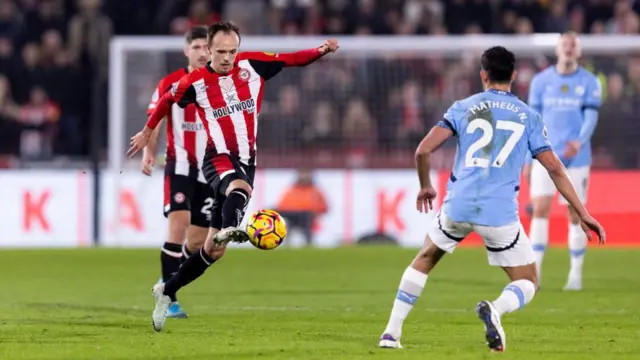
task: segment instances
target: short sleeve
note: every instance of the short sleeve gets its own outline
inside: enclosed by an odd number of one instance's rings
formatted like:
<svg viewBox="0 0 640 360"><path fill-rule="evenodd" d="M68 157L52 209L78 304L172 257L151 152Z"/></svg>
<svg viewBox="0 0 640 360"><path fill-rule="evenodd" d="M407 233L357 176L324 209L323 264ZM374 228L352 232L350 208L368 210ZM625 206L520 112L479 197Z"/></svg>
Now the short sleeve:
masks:
<svg viewBox="0 0 640 360"><path fill-rule="evenodd" d="M542 78L541 74L537 74L539 75L535 75L531 82L530 89L529 87L528 105L532 108L537 110L535 111L542 111L543 102L542 98L543 90Z"/></svg>
<svg viewBox="0 0 640 360"><path fill-rule="evenodd" d="M464 114L464 110L459 102L455 102L445 113L442 120L440 120L436 125L450 130L457 136L459 133L460 120L461 114Z"/></svg>
<svg viewBox="0 0 640 360"><path fill-rule="evenodd" d="M531 156L535 158L539 154L543 152L548 151L552 149L550 142L548 138L548 133L545 125L540 114L536 112L532 112L531 115L530 127L528 137L528 149L531 154Z"/></svg>
<svg viewBox="0 0 640 360"><path fill-rule="evenodd" d="M597 109L600 107L602 100L602 85L599 78L594 75L589 74L591 75L585 91L583 103L585 108L590 108Z"/></svg>

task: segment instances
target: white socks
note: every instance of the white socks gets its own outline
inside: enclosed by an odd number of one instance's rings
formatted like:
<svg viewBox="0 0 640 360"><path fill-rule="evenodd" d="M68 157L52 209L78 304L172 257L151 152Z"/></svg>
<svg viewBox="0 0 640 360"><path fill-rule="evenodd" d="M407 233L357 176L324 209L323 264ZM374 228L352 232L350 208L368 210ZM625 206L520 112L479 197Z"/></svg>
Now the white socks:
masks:
<svg viewBox="0 0 640 360"><path fill-rule="evenodd" d="M402 332L402 327L405 320L417 300L421 294L427 281L428 275L420 272L409 266L405 271L402 277L393 307L390 318L384 333L391 335L394 339L399 340Z"/></svg>
<svg viewBox="0 0 640 360"><path fill-rule="evenodd" d="M512 282L506 286L500 296L495 301L491 302L501 317L503 314L512 312L521 308L532 300L536 291L535 286L532 281L521 279Z"/></svg>
<svg viewBox="0 0 640 360"><path fill-rule="evenodd" d="M569 281L575 280L576 281L580 281L582 277L582 272L584 257L588 241L586 235L580 225L569 224L568 246L571 257L571 265L569 275Z"/></svg>
<svg viewBox="0 0 640 360"><path fill-rule="evenodd" d="M530 231L530 238L536 259L536 263L537 277L539 284L541 279L541 268L545 250L548 244L549 228L549 220L546 218L538 218L534 217L531 222Z"/></svg>

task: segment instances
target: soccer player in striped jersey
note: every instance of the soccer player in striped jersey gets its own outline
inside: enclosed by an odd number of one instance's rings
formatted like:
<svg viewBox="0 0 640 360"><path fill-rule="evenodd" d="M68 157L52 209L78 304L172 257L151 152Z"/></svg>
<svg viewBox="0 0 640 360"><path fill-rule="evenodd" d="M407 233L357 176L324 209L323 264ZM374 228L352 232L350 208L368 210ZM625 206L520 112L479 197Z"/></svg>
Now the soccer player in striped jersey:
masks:
<svg viewBox="0 0 640 360"><path fill-rule="evenodd" d="M213 191L207 184L200 167L207 142L207 135L198 119L195 105L191 104L182 108L175 103L166 115L166 163L164 179L164 214L168 219L168 232L166 241L162 247L160 255L162 282L168 281L171 276L177 272L182 261L188 257L190 253L197 250L204 244L208 231L213 201ZM171 73L160 80L148 106L148 114L151 115L157 106L158 100L187 74L205 66L209 58L207 43L207 27L198 26L191 29L185 37L184 53L188 60L188 66ZM148 145L144 148L141 169L144 174L150 175L155 164L156 144L161 126L157 126L152 133ZM186 314L178 302L176 296L172 294L167 316L174 318L187 318Z"/></svg>
<svg viewBox="0 0 640 360"><path fill-rule="evenodd" d="M557 45L556 52L558 60L557 64L542 71L533 78L529 94L529 106L541 113L549 131L549 138L553 148L567 168L570 177L576 187L582 203L586 204L588 183L591 160L591 151L590 140L597 123L602 94L599 79L593 74L577 64L581 51L578 35L570 32L562 35ZM530 179L530 194L533 207L533 214L530 230L530 236L536 256L536 264L539 283L541 279L541 269L544 253L548 243L549 216L553 198L557 191L553 182L539 161L534 160L530 166L525 167L525 178ZM584 256L587 245L587 239L580 227L580 219L573 206L568 205L569 219L568 243L571 265L565 290L580 290L582 286L582 271ZM567 205L565 197L560 197L560 203Z"/></svg>
<svg viewBox="0 0 640 360"><path fill-rule="evenodd" d="M202 168L207 182L215 191L209 232L204 246L185 261L174 276L165 283L154 286L153 292L156 299L156 305L152 317L154 329L159 332L163 329L171 296L204 273L209 266L222 257L229 242L245 242L249 238L244 230L239 228L251 195L256 163L256 147L257 121L261 108L265 84L285 67L305 66L338 49L337 40L329 39L319 47L296 52L279 54L256 52L239 53L240 37L238 28L230 22L219 22L208 29L208 44L211 54L211 61L204 67L184 76L177 85L159 99L157 106L143 130L132 138L128 155L133 156L148 143L151 134L161 118L167 114L172 103L183 107L194 104L208 137Z"/></svg>
<svg viewBox="0 0 640 360"><path fill-rule="evenodd" d="M451 136L457 136L458 150L443 207L429 230L424 246L403 274L388 323L380 339L379 346L385 348L401 348L400 338L404 321L424 289L430 272L446 253L452 253L460 242L472 232L476 232L483 238L490 265L502 267L510 281L495 301L480 301L476 307L477 314L485 328L485 340L492 351L505 351L506 339L500 317L523 307L533 299L536 291L536 273L533 250L519 220L517 199L521 172L528 150L542 164L559 190L575 208L580 216L584 231L595 230L603 243L605 239L604 230L582 205L563 165L552 150L541 116L526 105L510 92L511 84L516 77L515 56L503 47L493 47L484 52L481 59L481 78L486 91L454 103L445 114L443 119L423 139L416 152L416 160L421 188L417 197L417 208L420 212L431 210L436 194L430 180L430 155Z"/></svg>

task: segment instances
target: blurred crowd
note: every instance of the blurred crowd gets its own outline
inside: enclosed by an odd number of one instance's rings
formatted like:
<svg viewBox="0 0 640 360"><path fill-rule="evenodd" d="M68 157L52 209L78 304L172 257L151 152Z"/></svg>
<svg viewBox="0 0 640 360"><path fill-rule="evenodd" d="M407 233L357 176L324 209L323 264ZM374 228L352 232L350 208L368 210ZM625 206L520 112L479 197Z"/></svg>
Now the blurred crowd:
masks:
<svg viewBox="0 0 640 360"><path fill-rule="evenodd" d="M321 34L352 34L356 35L417 34L425 35L490 33L515 34L573 31L581 33L638 34L640 1L626 0L232 0L0 0L0 154L9 154L24 159L46 159L56 156L88 157L90 153L103 159L106 153L107 106L109 39L115 35L182 34L193 25L211 23L223 18L237 22L245 34L276 35ZM348 153L349 166L380 166L406 156L452 101L478 91L477 62L435 58L386 59L374 58L338 58L314 66L285 73L274 81L265 97L264 113L260 123L260 150L276 160L265 165L287 166L285 154L312 154L313 159L330 163L337 158L327 149ZM640 112L640 52L636 55L586 56L583 64L600 76L607 93L594 141L596 167L640 167L639 142L640 124L634 115ZM525 99L532 74L552 63L553 58L540 57L520 59L518 81L515 92ZM178 52L167 55L167 71L183 65L184 58ZM154 83L165 74L157 73L148 83ZM141 113L146 105L140 100Z"/></svg>

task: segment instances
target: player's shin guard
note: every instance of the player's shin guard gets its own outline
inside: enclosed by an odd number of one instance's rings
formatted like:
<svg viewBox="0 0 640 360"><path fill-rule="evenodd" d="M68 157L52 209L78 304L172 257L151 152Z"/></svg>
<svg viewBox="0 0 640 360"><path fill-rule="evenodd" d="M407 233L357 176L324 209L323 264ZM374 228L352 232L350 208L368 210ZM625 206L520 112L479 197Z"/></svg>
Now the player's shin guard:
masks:
<svg viewBox="0 0 640 360"><path fill-rule="evenodd" d="M532 245L536 259L536 266L538 282L540 282L541 278L541 271L542 263L545 251L548 244L549 228L549 220L546 218L542 218L534 217L531 222L530 231L530 237Z"/></svg>
<svg viewBox="0 0 640 360"><path fill-rule="evenodd" d="M174 276L165 283L164 294L170 297L175 296L178 290L187 285L202 275L210 265L214 263L216 259L211 259L206 253L202 247L201 249L190 256L182 265Z"/></svg>
<svg viewBox="0 0 640 360"><path fill-rule="evenodd" d="M225 229L231 227L237 227L242 221L244 214L244 210L249 200L248 193L242 189L234 189L229 194L225 200L222 209L222 214L223 222L222 227Z"/></svg>
<svg viewBox="0 0 640 360"><path fill-rule="evenodd" d="M181 245L179 244L165 242L161 250L161 266L162 276L163 282L167 282L178 270L182 262L183 255L181 249ZM174 302L176 301L175 295L171 295L171 301Z"/></svg>
<svg viewBox="0 0 640 360"><path fill-rule="evenodd" d="M390 318L384 333L390 335L397 340L401 337L403 323L417 300L421 294L427 281L428 275L421 272L410 266L404 271L393 307Z"/></svg>
<svg viewBox="0 0 640 360"><path fill-rule="evenodd" d="M523 307L533 299L536 291L534 283L528 280L522 279L511 282L505 287L499 297L494 301L492 303L494 307L501 317L504 313L510 313Z"/></svg>
<svg viewBox="0 0 640 360"><path fill-rule="evenodd" d="M571 266L569 274L569 282L581 282L584 257L588 241L586 235L579 224L569 224L568 245L571 258Z"/></svg>

